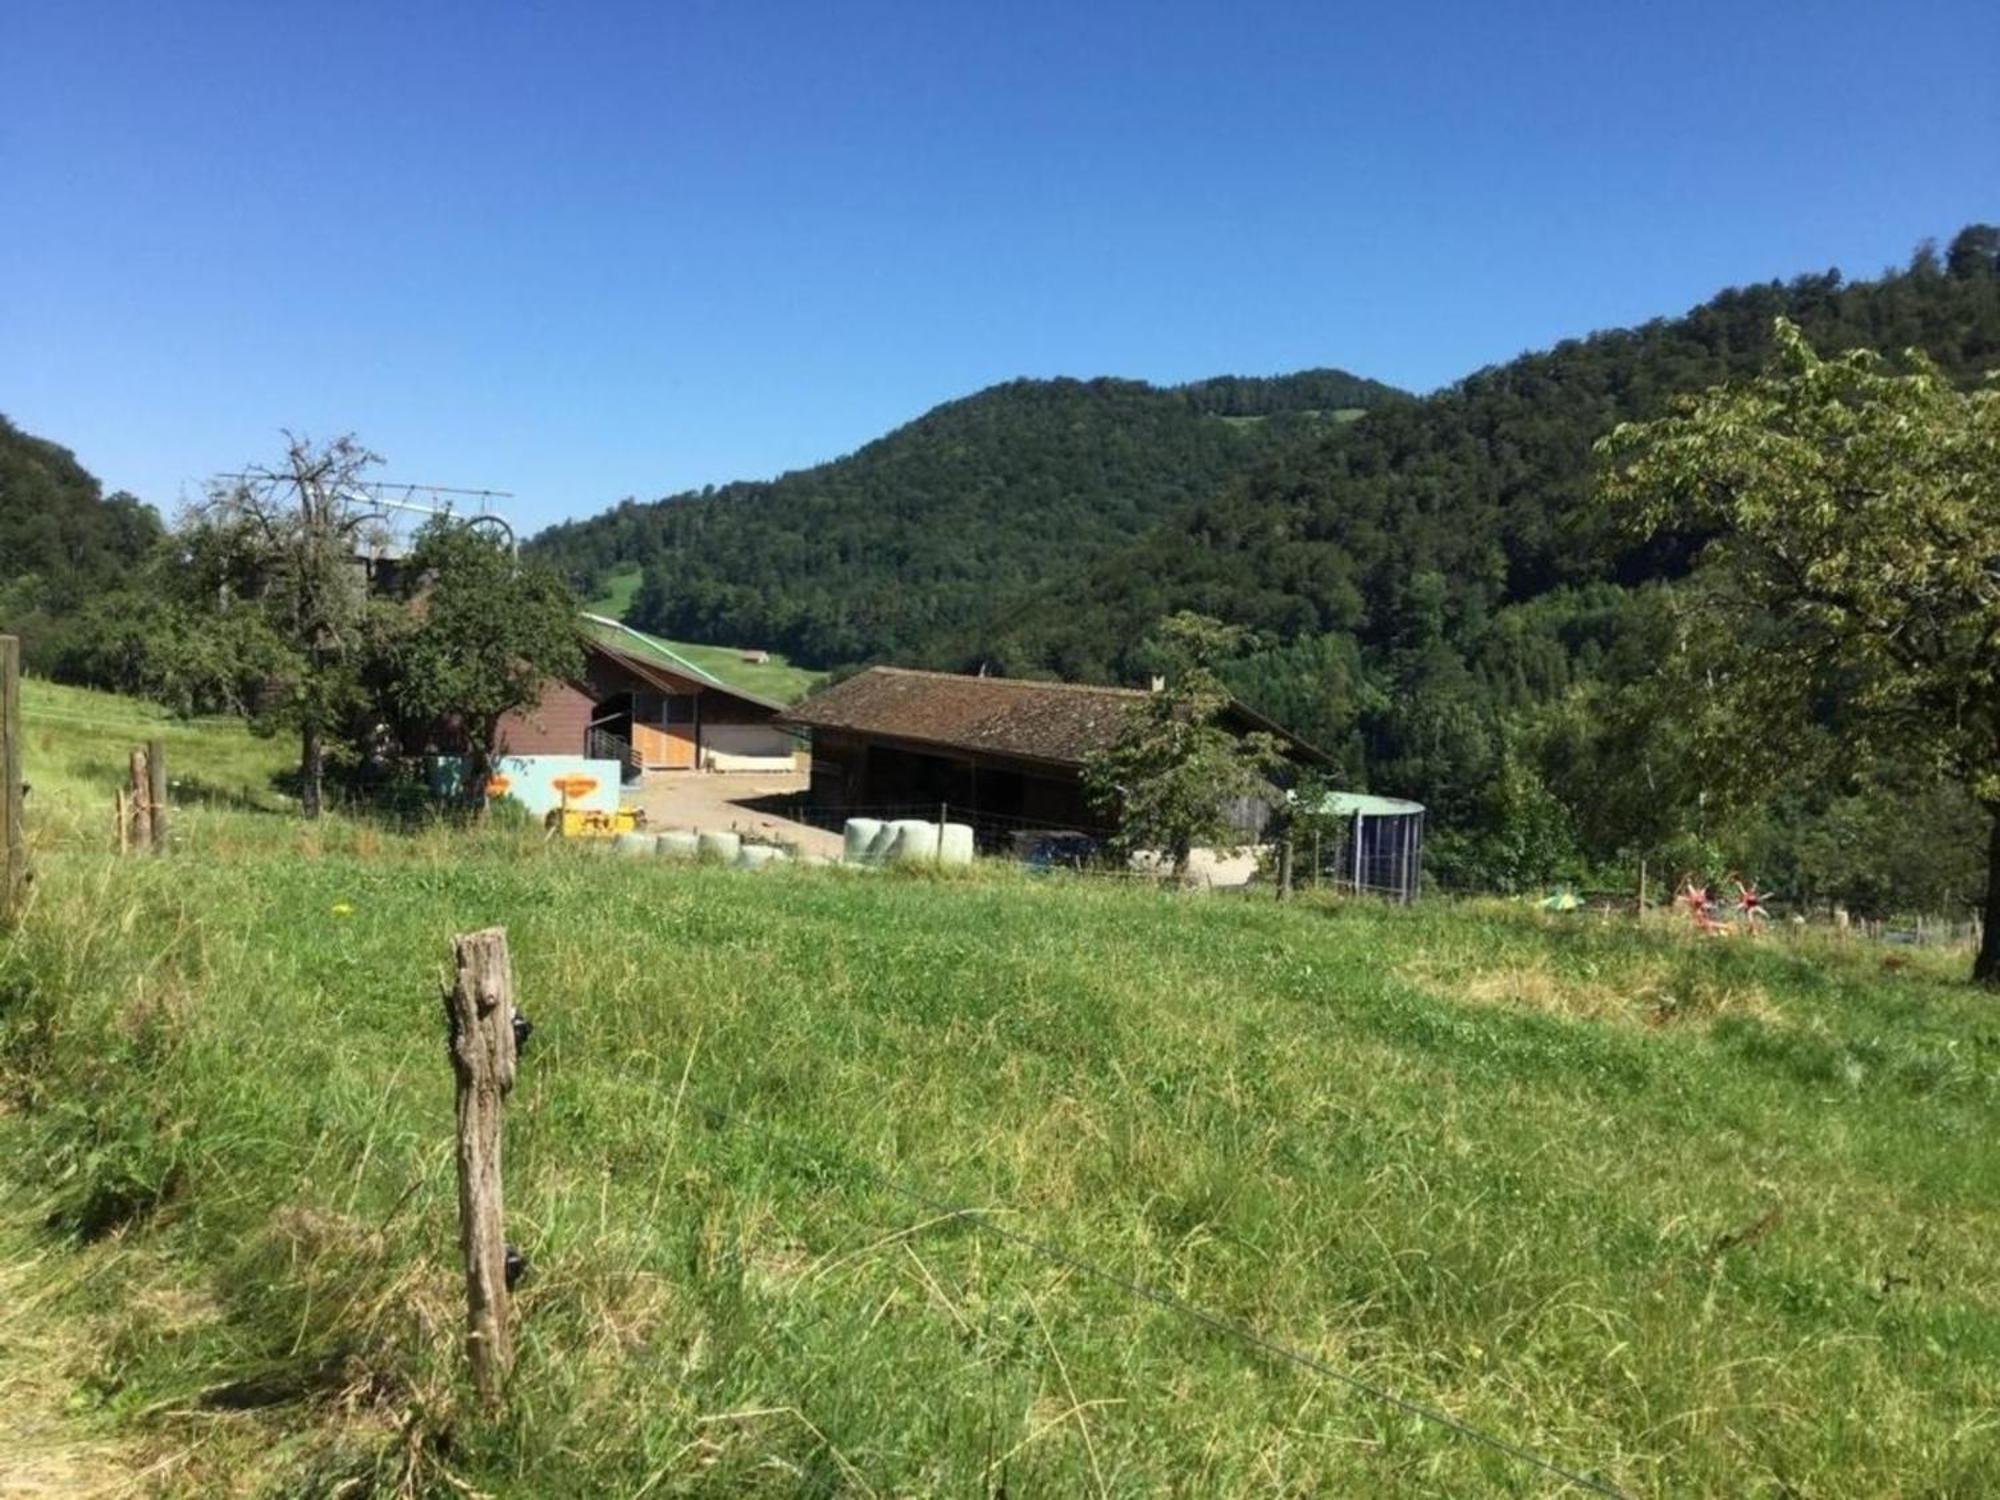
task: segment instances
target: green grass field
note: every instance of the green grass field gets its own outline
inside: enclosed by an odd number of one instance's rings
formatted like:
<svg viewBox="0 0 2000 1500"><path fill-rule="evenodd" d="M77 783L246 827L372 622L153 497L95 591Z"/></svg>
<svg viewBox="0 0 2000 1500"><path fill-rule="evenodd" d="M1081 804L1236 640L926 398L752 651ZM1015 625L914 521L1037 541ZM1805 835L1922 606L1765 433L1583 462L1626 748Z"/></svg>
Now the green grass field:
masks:
<svg viewBox="0 0 2000 1500"><path fill-rule="evenodd" d="M219 801L178 814L185 849L164 860L109 858L86 811L105 799L138 710L33 688L29 773L44 823L32 911L0 958L0 1151L40 1315L69 1330L0 1345L0 1393L54 1383L76 1442L113 1445L169 1493L596 1495L1552 1495L1574 1487L932 1207L956 1204L1636 1495L1979 1496L2000 1470L2000 1018L1943 957L1770 941L1698 944L1678 932L1473 904L1413 909L1182 895L1098 881L677 868L502 833L394 835L336 818L319 829ZM519 1295L520 1366L502 1418L475 1415L461 1374L450 1085L437 1000L452 932L505 922L534 1036L509 1110L506 1165L510 1231L534 1263ZM186 732L181 767L254 796L274 748L213 726Z"/></svg>
<svg viewBox="0 0 2000 1500"><path fill-rule="evenodd" d="M606 576L604 592L588 604L588 610L622 620L630 608L643 581L643 572L637 565L626 565L613 570Z"/></svg>
<svg viewBox="0 0 2000 1500"><path fill-rule="evenodd" d="M806 696L825 675L823 671L794 665L780 653L771 653L768 662L745 661L743 648L653 638L726 684L787 704ZM614 571L608 578L606 592L587 606L591 612L622 621L641 583L640 569L629 567Z"/></svg>

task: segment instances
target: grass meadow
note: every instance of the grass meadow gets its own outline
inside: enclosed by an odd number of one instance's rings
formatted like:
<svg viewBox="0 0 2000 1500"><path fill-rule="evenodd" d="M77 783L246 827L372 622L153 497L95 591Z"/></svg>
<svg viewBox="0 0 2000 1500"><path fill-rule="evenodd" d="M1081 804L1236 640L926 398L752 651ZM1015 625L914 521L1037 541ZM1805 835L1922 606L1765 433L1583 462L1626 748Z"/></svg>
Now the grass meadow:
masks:
<svg viewBox="0 0 2000 1500"><path fill-rule="evenodd" d="M826 673L794 664L782 653L770 653L768 662L744 661L744 648L679 641L664 641L670 648L726 684L785 703L795 702L813 690ZM614 569L607 577L604 592L588 604L591 612L622 620L631 607L643 580L642 570L635 564Z"/></svg>
<svg viewBox="0 0 2000 1500"><path fill-rule="evenodd" d="M1631 1495L1984 1496L2000 1482L2000 1018L1945 958L1784 940L1697 943L1678 931L1481 905L1279 904L999 871L960 878L672 867L504 833L386 832L340 818L314 830L255 806L282 747L191 729L178 769L233 795L181 810L175 855L117 861L95 829L124 745L54 725L51 704L124 726L143 711L34 689L29 708L38 872L29 918L0 951L0 1148L12 1204L5 1247L38 1321L18 1338L0 1317L0 1390L54 1390L75 1443L112 1444L166 1493L709 1496L1553 1495L1577 1487L986 1230L951 1205L1217 1315ZM439 1002L451 933L504 922L533 1035L508 1112L509 1231L533 1267L518 1291L519 1364L505 1413L479 1418L462 1374L450 1077Z"/></svg>

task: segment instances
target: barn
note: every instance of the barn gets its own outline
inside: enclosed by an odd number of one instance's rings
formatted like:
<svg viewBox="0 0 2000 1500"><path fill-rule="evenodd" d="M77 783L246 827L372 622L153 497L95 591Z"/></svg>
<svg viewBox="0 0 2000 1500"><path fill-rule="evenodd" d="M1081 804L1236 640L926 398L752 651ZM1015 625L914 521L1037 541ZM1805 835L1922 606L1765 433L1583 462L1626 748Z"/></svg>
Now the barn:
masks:
<svg viewBox="0 0 2000 1500"><path fill-rule="evenodd" d="M811 732L813 747L809 803L824 821L844 816L928 816L948 807L951 819L971 822L987 847L1003 843L1009 829L1069 830L1098 836L1109 831L1107 816L1090 804L1082 781L1086 761L1115 744L1127 726L1131 708L1147 696L1143 690L873 667L812 696L780 716L778 724ZM1277 736L1299 764L1324 765L1324 754L1241 705L1231 705L1224 722L1243 731L1263 730ZM1271 801L1252 799L1238 810L1237 823L1253 841L1266 821Z"/></svg>
<svg viewBox="0 0 2000 1500"><path fill-rule="evenodd" d="M576 679L550 681L537 705L508 715L500 722L500 750L507 756L582 756L620 762L631 776L650 771L780 771L794 768L802 752L800 740L775 724L784 705L725 683L654 638L600 616L583 617L584 667Z"/></svg>

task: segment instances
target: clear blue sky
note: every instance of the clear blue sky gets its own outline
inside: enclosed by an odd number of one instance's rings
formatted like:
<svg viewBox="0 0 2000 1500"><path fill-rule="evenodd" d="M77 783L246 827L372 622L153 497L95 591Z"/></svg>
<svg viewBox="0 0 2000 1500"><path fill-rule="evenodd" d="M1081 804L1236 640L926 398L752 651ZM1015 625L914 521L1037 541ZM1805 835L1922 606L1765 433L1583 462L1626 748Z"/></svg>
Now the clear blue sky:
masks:
<svg viewBox="0 0 2000 1500"><path fill-rule="evenodd" d="M766 475L834 456L948 398L1018 375L1117 374L1163 381L1331 364L1421 390L1563 336L1682 310L1723 285L1829 267L1867 276L1972 219L2000 219L2000 3L1615 4L838 3L105 5L0 0L0 412L75 449L100 477L171 510L211 472L274 454L279 427L361 434L397 478L513 489L526 526L707 482Z"/></svg>

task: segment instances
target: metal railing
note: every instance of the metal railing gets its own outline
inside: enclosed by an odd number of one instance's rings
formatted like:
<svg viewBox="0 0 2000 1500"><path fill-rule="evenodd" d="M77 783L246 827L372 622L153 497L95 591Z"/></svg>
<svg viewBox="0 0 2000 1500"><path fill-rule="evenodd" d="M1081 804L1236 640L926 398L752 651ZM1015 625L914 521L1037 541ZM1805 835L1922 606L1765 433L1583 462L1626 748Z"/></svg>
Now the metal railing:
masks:
<svg viewBox="0 0 2000 1500"><path fill-rule="evenodd" d="M586 731L585 752L589 758L614 760L620 764L622 779L629 781L638 778L644 767L633 745L627 740L602 729L592 727Z"/></svg>

